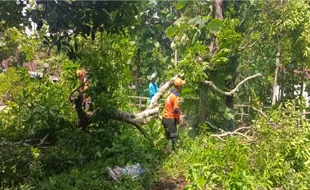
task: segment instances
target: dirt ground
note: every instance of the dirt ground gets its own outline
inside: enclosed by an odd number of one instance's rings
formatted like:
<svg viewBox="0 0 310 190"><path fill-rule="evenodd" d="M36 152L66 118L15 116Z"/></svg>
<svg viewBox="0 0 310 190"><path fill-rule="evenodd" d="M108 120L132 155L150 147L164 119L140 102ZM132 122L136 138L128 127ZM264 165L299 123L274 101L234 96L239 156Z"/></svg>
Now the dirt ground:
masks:
<svg viewBox="0 0 310 190"><path fill-rule="evenodd" d="M158 182L154 183L148 190L181 190L185 188L186 183L185 179L181 178L173 179L175 178L166 178L168 179L163 179Z"/></svg>

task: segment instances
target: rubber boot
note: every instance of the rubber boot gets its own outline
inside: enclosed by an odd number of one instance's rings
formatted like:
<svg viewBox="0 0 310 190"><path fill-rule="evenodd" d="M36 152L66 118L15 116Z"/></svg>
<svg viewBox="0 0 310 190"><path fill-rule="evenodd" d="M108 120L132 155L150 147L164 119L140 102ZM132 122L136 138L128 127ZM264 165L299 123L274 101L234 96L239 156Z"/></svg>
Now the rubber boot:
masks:
<svg viewBox="0 0 310 190"><path fill-rule="evenodd" d="M176 139L172 139L172 149L174 152L176 145Z"/></svg>

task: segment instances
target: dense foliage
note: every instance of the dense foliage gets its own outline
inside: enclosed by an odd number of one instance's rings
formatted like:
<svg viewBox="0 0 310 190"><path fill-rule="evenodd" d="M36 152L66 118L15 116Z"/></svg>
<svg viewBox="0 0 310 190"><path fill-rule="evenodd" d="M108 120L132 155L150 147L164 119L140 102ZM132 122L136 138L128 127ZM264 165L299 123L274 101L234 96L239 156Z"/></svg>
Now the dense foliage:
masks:
<svg viewBox="0 0 310 190"><path fill-rule="evenodd" d="M310 25L309 2L305 1L193 1L114 1L20 1L0 2L0 60L2 64L0 78L0 189L194 189L310 189L310 128L306 115L309 84ZM163 98L159 100L159 112L142 126L127 120L121 116L135 117L127 113L136 113L150 104L144 99L136 101L134 95L148 97L147 87L152 73L157 73L159 86L177 74L185 75L186 83L181 94L182 103L181 108L186 116L178 128L179 136L176 150L172 152L166 141L160 115L163 107ZM89 88L83 92L85 97L91 97L93 106L91 121L86 131L76 127L81 116L69 97L72 91L80 86L76 73L76 69L87 69L90 83ZM117 183L108 177L107 167L132 165L139 162L145 172L134 180L124 175ZM262 77L249 80L239 86L242 80L260 72ZM44 73L43 77L30 77L28 70ZM238 87L234 94L227 95L220 90L228 92ZM245 111L247 115L238 114L240 110ZM248 104L239 109L237 104ZM51 77L56 77L58 82L52 81Z"/></svg>

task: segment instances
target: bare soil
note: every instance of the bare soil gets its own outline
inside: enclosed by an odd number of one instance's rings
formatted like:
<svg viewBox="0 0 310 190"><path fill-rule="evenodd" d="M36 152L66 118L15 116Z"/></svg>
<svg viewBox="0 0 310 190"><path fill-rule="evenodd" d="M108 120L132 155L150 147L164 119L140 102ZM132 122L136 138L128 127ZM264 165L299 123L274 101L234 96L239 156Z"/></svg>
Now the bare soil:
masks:
<svg viewBox="0 0 310 190"><path fill-rule="evenodd" d="M169 178L163 179L158 182L154 183L148 190L183 190L186 184L187 184L184 178L180 177L175 179L173 178Z"/></svg>

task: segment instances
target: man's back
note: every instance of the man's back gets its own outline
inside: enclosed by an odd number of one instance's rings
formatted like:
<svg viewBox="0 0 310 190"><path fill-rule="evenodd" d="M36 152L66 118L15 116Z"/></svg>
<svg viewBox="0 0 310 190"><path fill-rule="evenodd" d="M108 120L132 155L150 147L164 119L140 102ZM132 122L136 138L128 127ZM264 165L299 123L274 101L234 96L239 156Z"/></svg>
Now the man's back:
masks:
<svg viewBox="0 0 310 190"><path fill-rule="evenodd" d="M165 106L163 112L163 117L166 118L179 120L180 116L180 100L179 93L174 89L172 89L165 102Z"/></svg>
<svg viewBox="0 0 310 190"><path fill-rule="evenodd" d="M154 95L158 92L158 88L156 82L150 82L148 89L149 93L150 101Z"/></svg>

